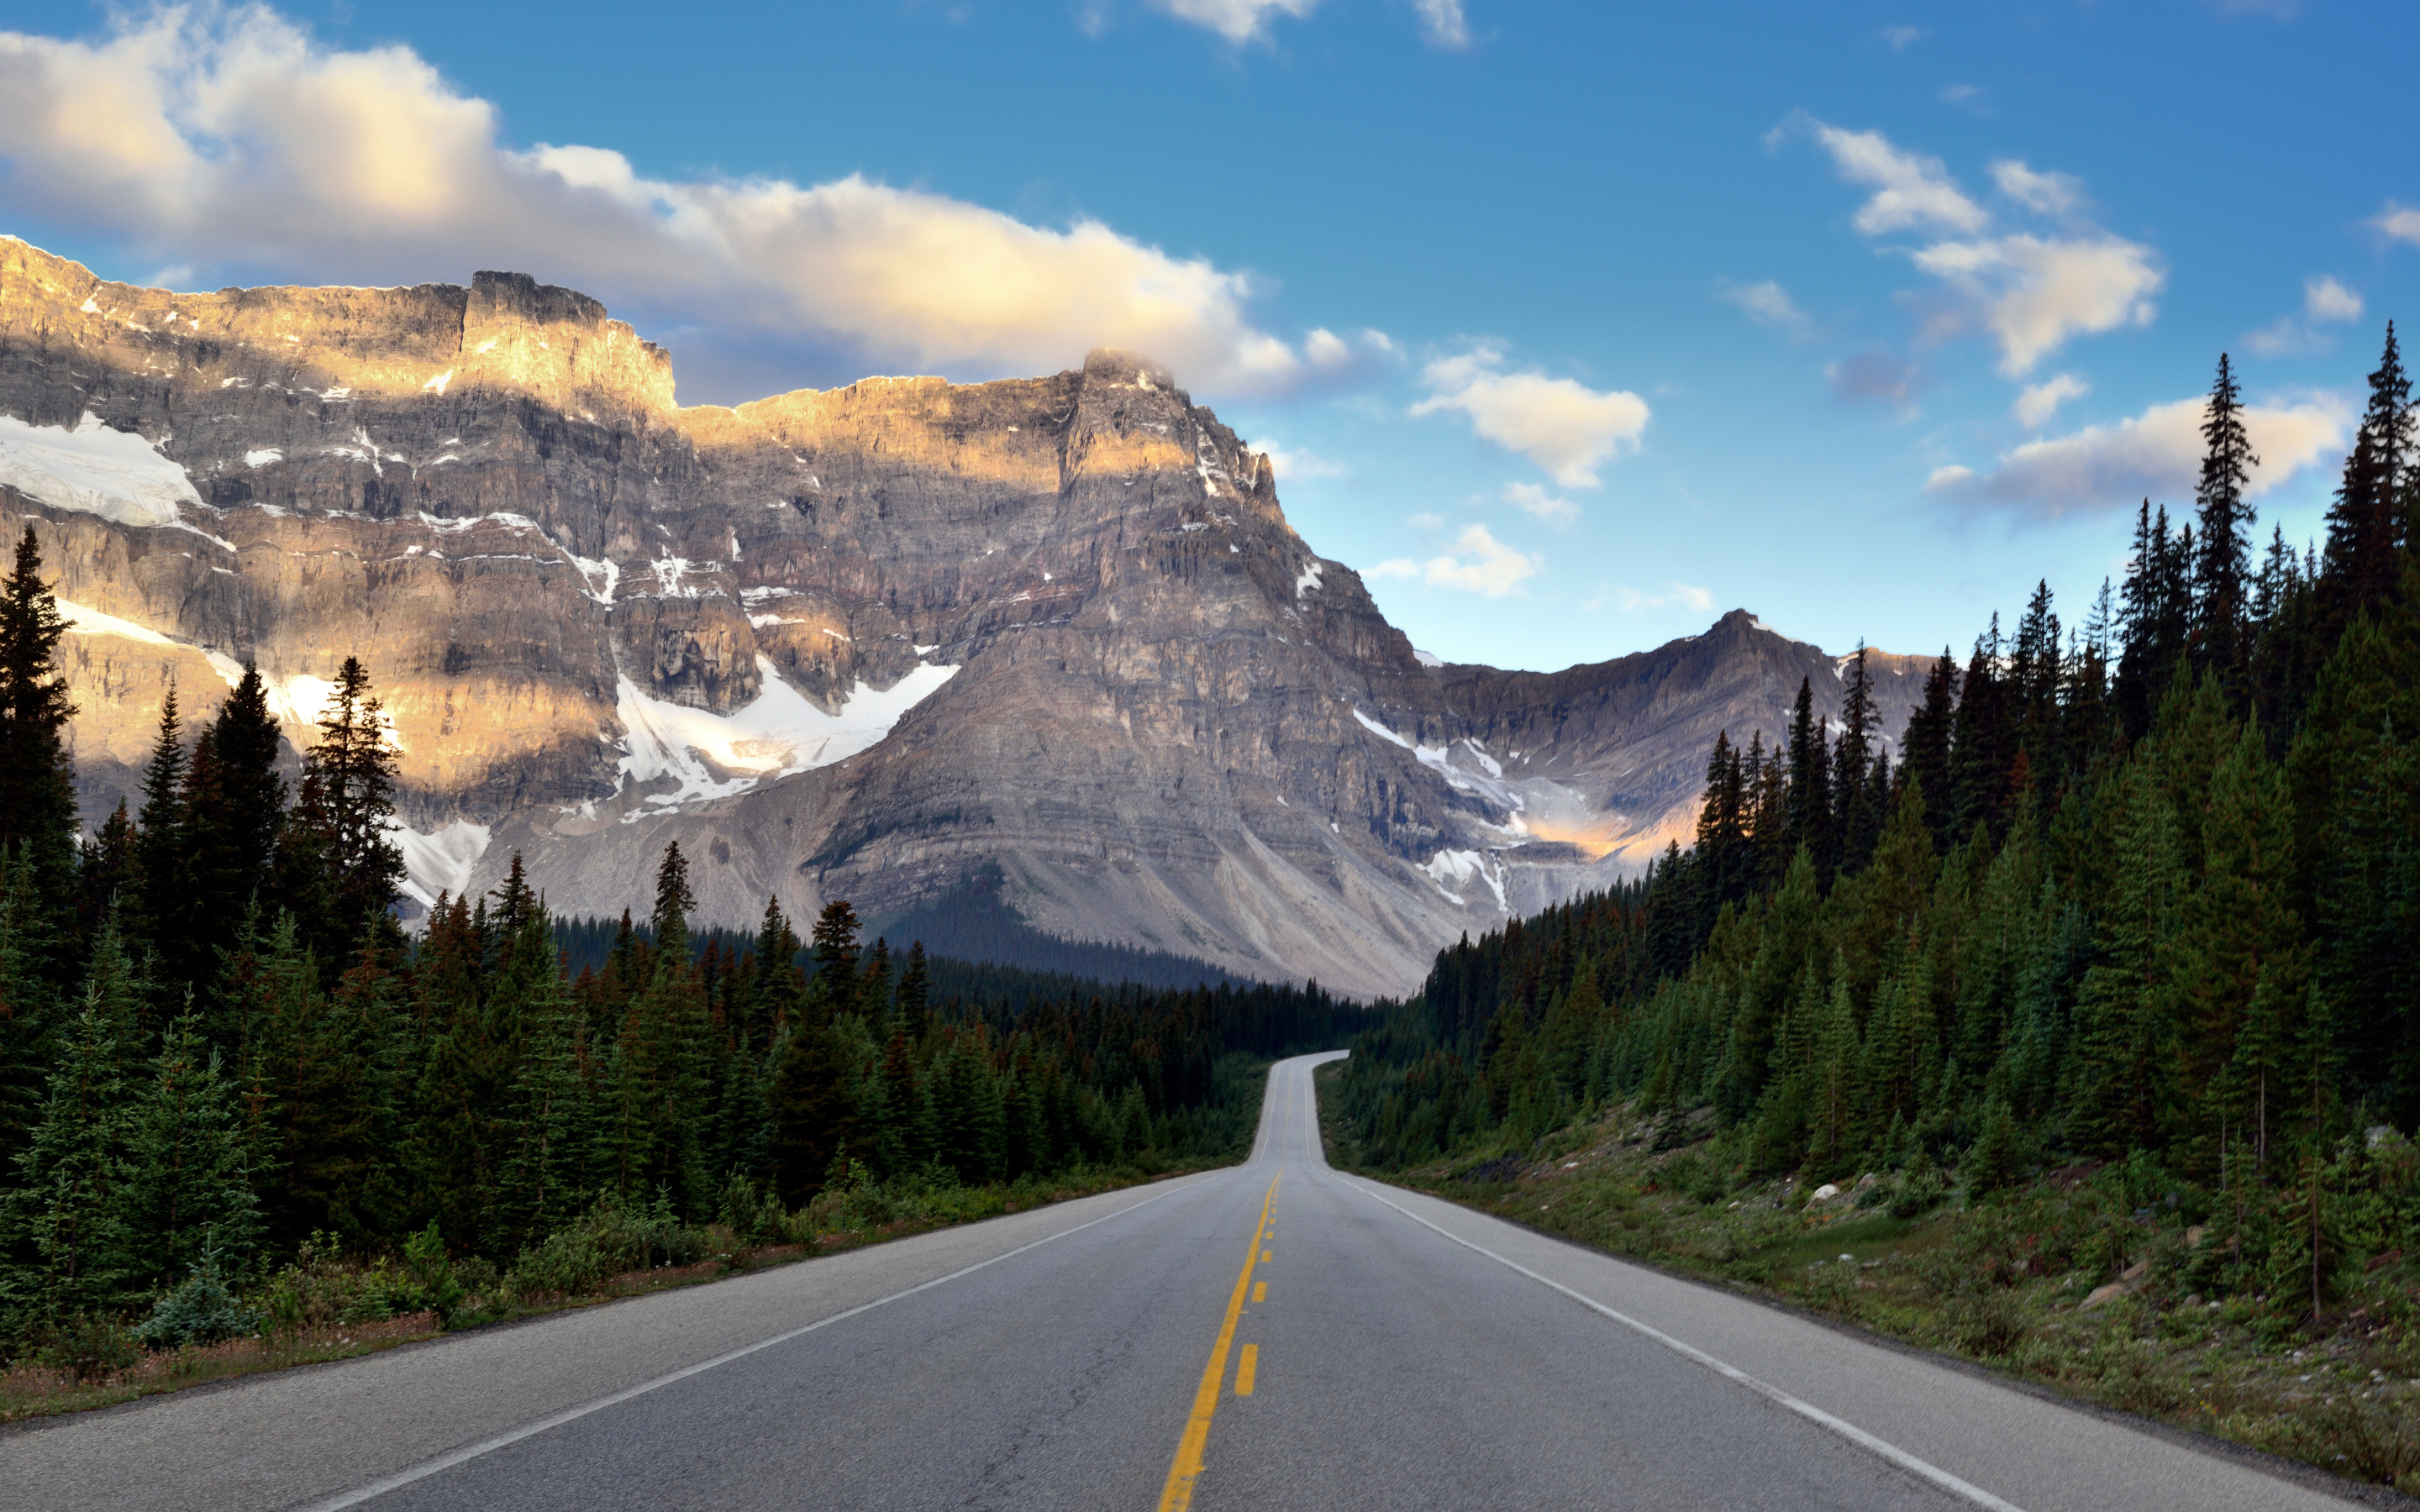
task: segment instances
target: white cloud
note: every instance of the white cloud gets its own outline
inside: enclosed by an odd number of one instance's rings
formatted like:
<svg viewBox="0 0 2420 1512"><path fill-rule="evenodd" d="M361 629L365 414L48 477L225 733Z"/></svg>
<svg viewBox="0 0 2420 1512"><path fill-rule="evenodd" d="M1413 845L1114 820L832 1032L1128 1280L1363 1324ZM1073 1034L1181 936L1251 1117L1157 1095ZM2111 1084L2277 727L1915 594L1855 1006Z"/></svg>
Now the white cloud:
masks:
<svg viewBox="0 0 2420 1512"><path fill-rule="evenodd" d="M1419 563L1407 558L1388 560L1367 570L1365 576L1373 578L1418 579L1430 586L1450 588L1497 598L1517 591L1522 582L1539 572L1543 559L1516 550L1496 540L1483 525L1471 525L1454 542L1454 554L1442 554Z"/></svg>
<svg viewBox="0 0 2420 1512"><path fill-rule="evenodd" d="M1798 308L1785 289L1776 281L1768 279L1752 285L1724 285L1720 290L1721 297L1740 308L1753 319L1787 330L1795 334L1806 334L1811 324L1809 317Z"/></svg>
<svg viewBox="0 0 2420 1512"><path fill-rule="evenodd" d="M1419 20L1423 35L1433 45L1449 50L1463 50L1470 46L1471 40L1461 0L1413 0L1414 9Z"/></svg>
<svg viewBox="0 0 2420 1512"><path fill-rule="evenodd" d="M1922 245L1911 254L1916 268L1947 284L1956 301L1927 323L1935 335L1978 326L1997 340L2004 375L2020 378L2072 336L2151 322L2164 276L2151 249L2079 222L2056 238L2023 233L1992 234L1993 218L1962 191L1939 160L1903 150L1876 131L1850 132L1799 113L1767 137L1768 143L1802 126L1817 137L1846 179L1876 189L1854 218L1857 230L1873 237L1899 230L1945 230L1962 235ZM2038 171L2016 160L2000 160L1991 166L2001 192L2027 211L2071 220L2083 201L2081 181L2070 175Z"/></svg>
<svg viewBox="0 0 2420 1512"><path fill-rule="evenodd" d="M1624 391L1598 392L1569 378L1550 378L1537 371L1502 372L1503 353L1483 346L1464 355L1434 361L1422 369L1422 381L1433 393L1410 409L1416 417L1452 408L1470 415L1477 435L1529 457L1565 487L1592 487L1601 485L1595 468L1625 446L1635 448L1650 418L1649 407L1637 394Z"/></svg>
<svg viewBox="0 0 2420 1512"><path fill-rule="evenodd" d="M2207 400L2193 398L2157 406L2111 426L2090 426L2066 437L2027 442L2002 455L1989 472L1954 465L1935 470L1925 486L1932 496L1965 504L2004 506L2052 520L2074 513L2125 509L2143 498L2188 499L2196 483L2204 444L2200 434ZM2288 407L2247 406L2243 419L2260 466L2254 471L2246 494L2257 497L2283 484L2303 469L2340 452L2354 422L2353 409L2338 396L2320 396Z"/></svg>
<svg viewBox="0 0 2420 1512"><path fill-rule="evenodd" d="M2072 176L2055 172L2037 172L2019 160L2001 160L1991 163L1991 171L2001 193L2031 210L2051 215L2067 215L2080 207L2083 198L2081 181Z"/></svg>
<svg viewBox="0 0 2420 1512"><path fill-rule="evenodd" d="M1501 495L1505 501L1539 518L1554 522L1567 522L1577 519L1581 513L1579 507L1567 500L1551 495L1541 486L1517 482L1505 485Z"/></svg>
<svg viewBox="0 0 2420 1512"><path fill-rule="evenodd" d="M15 212L184 257L282 276L402 283L463 278L472 268L518 268L700 331L698 341L820 343L854 361L975 376L1070 366L1096 344L1145 350L1207 389L1270 390L1298 379L1304 363L1289 345L1254 326L1249 276L1142 244L1090 219L1051 230L958 199L848 177L807 187L777 179L645 178L617 151L575 145L517 150L498 141L498 112L487 101L458 94L408 47L330 51L274 10L163 9L94 43L0 32L0 156L11 165L5 193Z"/></svg>
<svg viewBox="0 0 2420 1512"><path fill-rule="evenodd" d="M1851 131L1802 116L1846 180L1876 191L1855 214L1854 224L1868 236L1924 226L1971 234L1987 224L1987 214L1959 189L1939 159L1906 152L1891 144L1879 131Z"/></svg>
<svg viewBox="0 0 2420 1512"><path fill-rule="evenodd" d="M1710 590L1678 581L1665 583L1661 590L1652 593L1626 586L1616 586L1605 589L1584 608L1593 609L1608 599L1623 612L1637 612L1678 606L1700 612L1711 609L1714 601Z"/></svg>
<svg viewBox="0 0 2420 1512"><path fill-rule="evenodd" d="M1352 354L1350 346L1342 338L1323 328L1316 328L1308 333L1304 343L1305 355L1315 366L1324 367L1339 366L1350 361Z"/></svg>
<svg viewBox="0 0 2420 1512"><path fill-rule="evenodd" d="M2040 429L2065 401L2089 394L2089 384L2070 374L2060 374L2044 381L2024 388L2012 409L2018 421L2029 429Z"/></svg>
<svg viewBox="0 0 2420 1512"><path fill-rule="evenodd" d="M1318 478L1342 478L1349 471L1344 465L1308 451L1290 448L1270 438L1263 438L1251 443L1252 449L1270 458L1278 483Z"/></svg>
<svg viewBox="0 0 2420 1512"><path fill-rule="evenodd" d="M1260 39L1274 15L1298 19L1310 15L1320 0L1149 0L1153 7L1174 18L1211 29L1233 42L1241 43Z"/></svg>
<svg viewBox="0 0 2420 1512"><path fill-rule="evenodd" d="M2011 378L2024 376L2043 357L2073 335L2149 323L2157 312L2151 299L2165 282L2149 248L2103 234L2089 239L2048 239L2023 233L1993 239L1940 242L1916 251L1914 263L1957 290L2001 347L2000 371Z"/></svg>
<svg viewBox="0 0 2420 1512"><path fill-rule="evenodd" d="M2365 305L2361 295L2347 288L2332 276L2318 276L2305 279L2305 316L2314 321L2347 322L2358 319L2364 312Z"/></svg>
<svg viewBox="0 0 2420 1512"><path fill-rule="evenodd" d="M1445 523L1444 517L1432 512L1420 512L1407 517L1405 523L1414 528L1425 531L1432 531L1441 529Z"/></svg>
<svg viewBox="0 0 2420 1512"><path fill-rule="evenodd" d="M2420 246L2420 209L2389 202L2380 214L2369 223L2377 230L2391 239Z"/></svg>
<svg viewBox="0 0 2420 1512"><path fill-rule="evenodd" d="M2272 356L2293 351L2311 343L2309 332L2291 316L2280 317L2267 326L2250 332L2245 339L2247 347L2259 355Z"/></svg>
<svg viewBox="0 0 2420 1512"><path fill-rule="evenodd" d="M1884 27L1875 35L1895 52L1904 52L1909 46L1928 34L1925 29L1912 25L1901 24Z"/></svg>

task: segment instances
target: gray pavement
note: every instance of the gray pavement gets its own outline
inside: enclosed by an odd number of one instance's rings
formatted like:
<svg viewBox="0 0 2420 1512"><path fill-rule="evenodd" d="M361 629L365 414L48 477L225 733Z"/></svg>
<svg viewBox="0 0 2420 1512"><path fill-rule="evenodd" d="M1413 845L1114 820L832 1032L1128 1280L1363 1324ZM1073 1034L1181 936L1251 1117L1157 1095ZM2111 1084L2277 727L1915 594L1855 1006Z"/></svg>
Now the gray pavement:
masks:
<svg viewBox="0 0 2420 1512"><path fill-rule="evenodd" d="M2347 1503L2263 1468L1419 1196L1330 1171L1319 1148L1307 1057L1277 1066L1249 1164L675 1292L0 1433L0 1508L590 1508L1303 1507L2224 1509L2339 1509Z"/></svg>

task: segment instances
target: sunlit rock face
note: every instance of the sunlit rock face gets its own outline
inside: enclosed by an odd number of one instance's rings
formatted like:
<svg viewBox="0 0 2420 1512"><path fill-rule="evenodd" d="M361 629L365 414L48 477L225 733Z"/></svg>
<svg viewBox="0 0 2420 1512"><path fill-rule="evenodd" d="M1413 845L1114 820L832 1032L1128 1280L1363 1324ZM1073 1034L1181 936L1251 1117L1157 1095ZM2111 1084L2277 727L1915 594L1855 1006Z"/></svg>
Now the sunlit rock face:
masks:
<svg viewBox="0 0 2420 1512"><path fill-rule="evenodd" d="M1660 651L1547 675L1435 663L1383 620L1354 571L1316 556L1283 519L1271 465L1144 358L1105 350L1053 377L956 387L933 378L878 378L731 408L676 408L670 358L582 295L495 272L461 285L168 293L101 282L78 265L0 240L0 530L30 517L77 625L66 647L87 821L132 792L169 685L190 717L207 717L247 660L257 664L299 744L345 656L362 656L394 722L417 893L490 886L518 850L558 911L613 913L645 901L665 841L681 841L709 921L747 924L773 894L797 915L840 896L878 918L997 865L1015 906L1036 927L1373 995L1411 990L1440 944L1633 872L1688 823L1714 733L1779 732L1802 677L1828 713L1839 701L1838 659L1737 614ZM1900 730L1922 679L1916 661L1875 658L1885 728Z"/></svg>

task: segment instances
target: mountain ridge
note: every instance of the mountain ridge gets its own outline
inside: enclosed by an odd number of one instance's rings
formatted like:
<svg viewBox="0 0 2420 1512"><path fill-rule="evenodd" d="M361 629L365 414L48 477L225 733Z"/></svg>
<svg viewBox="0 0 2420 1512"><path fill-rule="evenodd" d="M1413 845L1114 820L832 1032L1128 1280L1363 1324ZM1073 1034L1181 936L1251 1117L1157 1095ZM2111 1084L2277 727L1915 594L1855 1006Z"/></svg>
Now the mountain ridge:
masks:
<svg viewBox="0 0 2420 1512"><path fill-rule="evenodd" d="M171 681L199 714L243 658L257 660L298 742L341 656L362 653L394 720L415 891L487 887L516 850L561 909L612 913L675 839L692 856L703 919L744 925L772 894L797 914L845 895L868 916L899 914L994 866L1010 906L1045 933L1196 957L1240 975L1311 978L1357 995L1406 991L1455 936L1631 872L1686 825L1714 731L1778 733L1802 676L1827 715L1838 705L1838 659L1734 611L1698 638L1555 673L1423 663L1347 565L1318 556L1283 517L1273 466L1146 357L1103 350L1060 375L976 384L890 378L728 406L676 407L670 356L586 297L512 273L394 289L139 290L15 241L0 242L0 517L34 519L69 609L81 795L91 821L131 790ZM1900 729L1923 664L1875 654L1884 727Z"/></svg>

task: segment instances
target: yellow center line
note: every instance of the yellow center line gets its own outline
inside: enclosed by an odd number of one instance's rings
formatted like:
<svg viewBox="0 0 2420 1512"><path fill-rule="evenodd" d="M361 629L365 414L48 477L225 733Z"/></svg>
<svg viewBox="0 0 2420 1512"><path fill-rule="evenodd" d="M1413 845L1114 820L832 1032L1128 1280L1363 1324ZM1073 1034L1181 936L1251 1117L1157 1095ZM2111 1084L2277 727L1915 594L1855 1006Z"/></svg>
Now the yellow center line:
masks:
<svg viewBox="0 0 2420 1512"><path fill-rule="evenodd" d="M1218 1404L1233 1337L1257 1260L1263 1256L1259 1246L1261 1232L1265 1228L1281 1172L1272 1180L1264 1196L1253 1241L1229 1301L1218 1336L1200 1382L1190 1414L1165 1485L1159 1504L1160 1512L1185 1512L1189 1507L1196 1481L1202 1473L1207 1436ZM1247 1345L1247 1359L1256 1352Z"/></svg>
<svg viewBox="0 0 2420 1512"><path fill-rule="evenodd" d="M1248 1343L1241 1347L1235 1387L1235 1393L1238 1397L1248 1397L1253 1394L1257 1362L1257 1344Z"/></svg>
<svg viewBox="0 0 2420 1512"><path fill-rule="evenodd" d="M1255 1283L1251 1296L1251 1302L1256 1304L1263 1303L1265 1299L1267 1288L1267 1284L1264 1280Z"/></svg>
<svg viewBox="0 0 2420 1512"><path fill-rule="evenodd" d="M1273 1251L1265 1248L1260 1252L1260 1260L1264 1263L1273 1260Z"/></svg>

